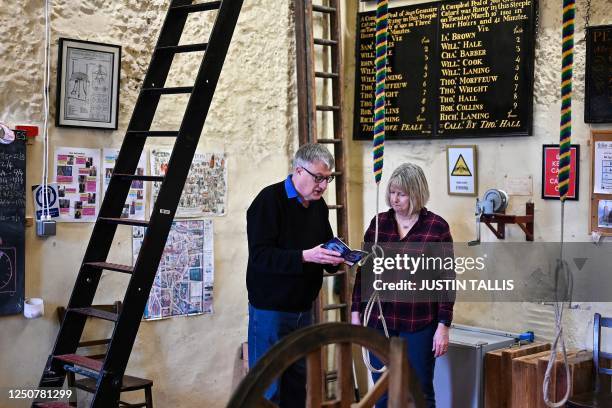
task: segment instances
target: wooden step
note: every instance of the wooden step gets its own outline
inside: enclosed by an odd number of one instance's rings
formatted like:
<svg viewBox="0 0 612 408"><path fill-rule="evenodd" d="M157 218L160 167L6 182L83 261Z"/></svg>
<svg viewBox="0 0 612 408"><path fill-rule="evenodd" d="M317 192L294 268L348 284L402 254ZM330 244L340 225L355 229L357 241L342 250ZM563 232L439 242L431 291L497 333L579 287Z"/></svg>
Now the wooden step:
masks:
<svg viewBox="0 0 612 408"><path fill-rule="evenodd" d="M339 210L337 209L342 209L345 207L342 205L328 205L328 209L334 209Z"/></svg>
<svg viewBox="0 0 612 408"><path fill-rule="evenodd" d="M156 52L172 53L176 54L178 53L195 52L204 51L207 49L208 43L195 43L193 44L189 44L173 46L161 46L156 48Z"/></svg>
<svg viewBox="0 0 612 408"><path fill-rule="evenodd" d="M148 227L149 223L148 221L131 219L127 218L119 218L103 217L99 217L98 219L99 221L113 224L124 225L137 226Z"/></svg>
<svg viewBox="0 0 612 408"><path fill-rule="evenodd" d="M208 11L212 10L219 9L222 1L211 1L209 2L191 5L175 6L172 7L168 10L172 12L187 13L191 13L195 12Z"/></svg>
<svg viewBox="0 0 612 408"><path fill-rule="evenodd" d="M193 92L193 87L188 87L184 86L182 87L178 87L156 88L143 88L141 91L148 94L157 95L184 94L188 94Z"/></svg>
<svg viewBox="0 0 612 408"><path fill-rule="evenodd" d="M178 131L142 131L128 130L126 134L126 136L138 137L178 137L179 133Z"/></svg>
<svg viewBox="0 0 612 408"><path fill-rule="evenodd" d="M329 144L342 143L342 139L319 139L318 138L317 143Z"/></svg>
<svg viewBox="0 0 612 408"><path fill-rule="evenodd" d="M125 273L129 274L133 273L133 267L131 266L113 263L101 262L88 262L83 264L86 266L93 267L93 268L107 270Z"/></svg>
<svg viewBox="0 0 612 408"><path fill-rule="evenodd" d="M110 312L93 307L86 307L82 308L70 308L66 311L76 313L87 316L99 318L105 320L116 322L118 319L118 314L116 313Z"/></svg>
<svg viewBox="0 0 612 408"><path fill-rule="evenodd" d="M81 367L97 372L101 371L103 363L102 361L89 358L81 355L75 354L67 354L61 355L54 356L54 358L65 363L66 363Z"/></svg>
<svg viewBox="0 0 612 408"><path fill-rule="evenodd" d="M54 402L44 402L34 403L33 407L38 408L74 408L69 405L69 403L53 401Z"/></svg>
<svg viewBox="0 0 612 408"><path fill-rule="evenodd" d="M133 180L131 181L137 180L146 181L163 182L165 177L163 176L138 175L125 174L119 173L113 173L112 177L121 178L119 179L126 180Z"/></svg>

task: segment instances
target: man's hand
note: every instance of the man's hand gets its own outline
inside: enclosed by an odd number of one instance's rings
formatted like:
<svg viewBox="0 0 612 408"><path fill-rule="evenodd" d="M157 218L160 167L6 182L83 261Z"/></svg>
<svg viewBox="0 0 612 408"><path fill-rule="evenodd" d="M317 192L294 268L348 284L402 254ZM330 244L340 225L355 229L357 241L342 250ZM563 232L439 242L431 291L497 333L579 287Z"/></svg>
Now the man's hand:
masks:
<svg viewBox="0 0 612 408"><path fill-rule="evenodd" d="M322 264L327 264L338 265L344 262L344 260L338 252L326 249L320 245L315 247L308 250L304 250L302 254L303 261L308 262Z"/></svg>
<svg viewBox="0 0 612 408"><path fill-rule="evenodd" d="M360 312L351 312L351 324L361 326Z"/></svg>
<svg viewBox="0 0 612 408"><path fill-rule="evenodd" d="M449 328L442 323L438 323L438 327L434 335L433 340L433 344L432 351L434 351L434 357L439 357L443 355L448 351L449 335Z"/></svg>

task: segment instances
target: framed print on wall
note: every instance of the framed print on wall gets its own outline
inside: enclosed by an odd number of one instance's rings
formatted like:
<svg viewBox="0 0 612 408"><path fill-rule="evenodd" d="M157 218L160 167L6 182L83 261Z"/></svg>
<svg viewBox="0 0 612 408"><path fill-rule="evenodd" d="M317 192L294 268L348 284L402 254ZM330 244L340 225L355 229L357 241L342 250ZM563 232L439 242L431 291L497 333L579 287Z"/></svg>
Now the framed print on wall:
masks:
<svg viewBox="0 0 612 408"><path fill-rule="evenodd" d="M547 199L560 200L558 185L559 145L555 144L547 144L543 145L542 158L542 198ZM567 200L579 200L579 169L580 145L570 145L570 173Z"/></svg>
<svg viewBox="0 0 612 408"><path fill-rule="evenodd" d="M592 130L591 135L591 144L590 149L591 157L590 198L591 196L590 215L591 219L590 226L590 232L596 231L603 236L612 236L612 131L608 130Z"/></svg>
<svg viewBox="0 0 612 408"><path fill-rule="evenodd" d="M477 196L478 193L477 188L478 183L477 172L477 156L476 145L460 145L455 146L447 146L447 180L448 194L451 195Z"/></svg>
<svg viewBox="0 0 612 408"><path fill-rule="evenodd" d="M121 56L121 46L70 39L60 38L59 43L56 109L56 126L105 129L116 130L118 126L119 87Z"/></svg>

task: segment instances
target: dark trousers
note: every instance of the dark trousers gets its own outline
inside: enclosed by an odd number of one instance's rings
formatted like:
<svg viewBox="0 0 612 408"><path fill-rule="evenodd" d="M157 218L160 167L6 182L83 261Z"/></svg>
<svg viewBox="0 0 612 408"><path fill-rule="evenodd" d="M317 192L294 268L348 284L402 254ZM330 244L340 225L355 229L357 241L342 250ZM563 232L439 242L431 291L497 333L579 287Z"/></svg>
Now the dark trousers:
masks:
<svg viewBox="0 0 612 408"><path fill-rule="evenodd" d="M299 313L282 312L258 309L249 304L248 348L249 368L253 367L262 356L274 345L285 336L301 328L306 327L312 324L311 311ZM306 396L306 373L305 360L301 359L289 367L266 391L264 397L276 404L281 408L300 408L305 406Z"/></svg>
<svg viewBox="0 0 612 408"><path fill-rule="evenodd" d="M437 328L437 323L435 322L415 332L400 332L389 329L389 335L404 338L407 342L409 363L411 366L425 397L426 403L428 408L435 408L435 396L433 382L435 361L434 352L432 351L433 341L433 337ZM370 353L370 359L373 367L379 369L383 366L382 362L372 353ZM376 404L376 408L383 408L387 407L388 394L384 394ZM372 375L374 382L378 381L382 374L373 373Z"/></svg>

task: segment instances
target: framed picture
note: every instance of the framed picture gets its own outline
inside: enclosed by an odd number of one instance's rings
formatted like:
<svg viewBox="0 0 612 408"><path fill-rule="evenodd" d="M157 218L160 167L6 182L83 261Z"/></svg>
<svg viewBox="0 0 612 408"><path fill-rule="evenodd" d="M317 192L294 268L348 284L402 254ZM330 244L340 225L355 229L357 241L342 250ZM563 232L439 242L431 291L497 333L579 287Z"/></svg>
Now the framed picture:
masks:
<svg viewBox="0 0 612 408"><path fill-rule="evenodd" d="M547 199L560 200L560 195L558 185L559 148L560 145L552 144L543 145L542 156L542 198ZM579 200L579 169L580 145L570 145L570 171L568 192L567 196L567 200Z"/></svg>
<svg viewBox="0 0 612 408"><path fill-rule="evenodd" d="M591 145L590 149L591 157L590 197L591 195L590 215L591 219L589 232L595 231L599 233L603 236L612 236L612 131L608 130L592 130L591 135Z"/></svg>
<svg viewBox="0 0 612 408"><path fill-rule="evenodd" d="M448 175L447 180L448 194L452 195L477 196L478 193L477 188L478 184L477 169L477 156L476 145L458 145L454 146L447 146L447 171Z"/></svg>
<svg viewBox="0 0 612 408"><path fill-rule="evenodd" d="M105 129L115 130L118 126L119 87L121 58L121 46L90 42L63 38L59 38L59 45L56 108L56 126Z"/></svg>

